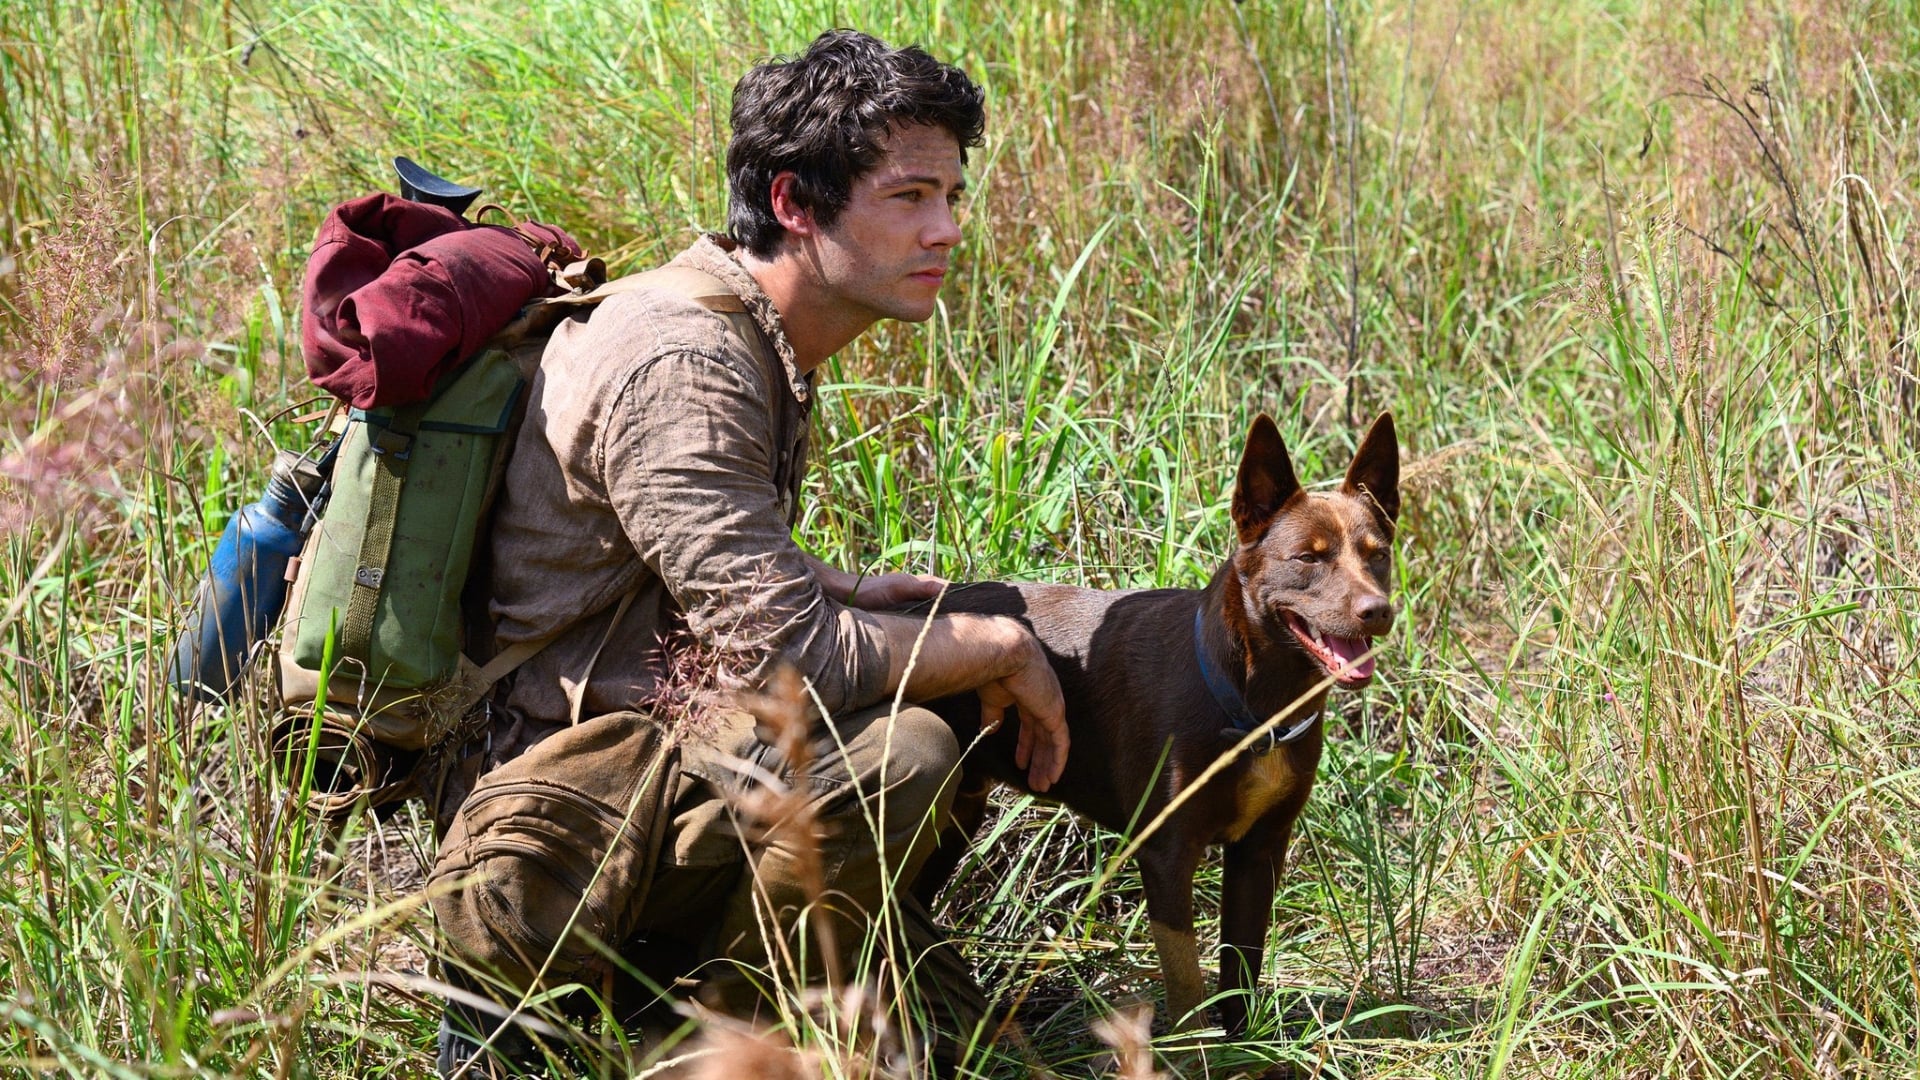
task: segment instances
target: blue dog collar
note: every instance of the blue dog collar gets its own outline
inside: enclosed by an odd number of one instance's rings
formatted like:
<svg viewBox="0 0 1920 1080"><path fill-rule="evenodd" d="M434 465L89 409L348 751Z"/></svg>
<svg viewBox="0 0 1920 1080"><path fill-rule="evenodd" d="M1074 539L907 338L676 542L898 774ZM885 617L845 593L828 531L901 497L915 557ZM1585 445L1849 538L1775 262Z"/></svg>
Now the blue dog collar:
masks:
<svg viewBox="0 0 1920 1080"><path fill-rule="evenodd" d="M1218 706L1226 713L1231 725L1221 733L1230 737L1246 735L1260 727L1263 721L1252 713L1238 688L1209 662L1204 642L1204 607L1196 610L1194 626L1194 651L1203 681ZM1307 715L1285 728L1267 728L1265 741L1248 748L1257 756L1268 754L1305 734L1319 718L1316 713Z"/></svg>

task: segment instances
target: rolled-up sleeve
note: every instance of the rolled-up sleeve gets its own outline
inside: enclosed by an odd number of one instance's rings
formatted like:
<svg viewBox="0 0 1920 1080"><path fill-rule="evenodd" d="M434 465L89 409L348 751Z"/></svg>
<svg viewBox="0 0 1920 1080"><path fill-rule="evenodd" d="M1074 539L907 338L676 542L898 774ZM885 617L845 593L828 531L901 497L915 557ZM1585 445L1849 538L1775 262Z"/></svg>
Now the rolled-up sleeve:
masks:
<svg viewBox="0 0 1920 1080"><path fill-rule="evenodd" d="M785 663L809 681L829 716L871 705L886 696L890 659L885 632L875 617L828 599L790 532L776 483L769 389L725 360L695 351L669 351L642 366L609 405L601 456L604 482L623 529L642 560L658 575L686 618L691 633L752 685Z"/></svg>

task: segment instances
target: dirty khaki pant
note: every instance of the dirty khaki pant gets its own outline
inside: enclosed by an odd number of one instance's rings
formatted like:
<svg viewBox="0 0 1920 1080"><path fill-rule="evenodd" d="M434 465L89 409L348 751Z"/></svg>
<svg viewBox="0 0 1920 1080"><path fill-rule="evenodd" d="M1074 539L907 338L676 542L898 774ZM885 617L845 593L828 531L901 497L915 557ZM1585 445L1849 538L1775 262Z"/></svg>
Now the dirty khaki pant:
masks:
<svg viewBox="0 0 1920 1080"><path fill-rule="evenodd" d="M759 988L819 981L827 973L814 932L816 910L825 914L833 928L839 971L847 978L908 992L908 1010L895 1018L930 1040L936 1064L948 1060L986 1018L987 1004L964 959L907 891L950 807L961 753L950 727L925 709L874 707L817 727L803 771L756 736L753 718L742 712L703 717L681 743L680 773L669 796L669 818L634 939L616 945L646 980L613 986L620 1013L643 1005L660 985L690 974L730 1013L761 1011ZM516 724L500 732L447 791L439 816L449 824L474 786L473 768L498 768L538 745L560 728ZM766 836L743 810L767 799L768 790L790 792L781 808L815 823L813 851L791 826ZM548 982L595 981L594 973L547 967ZM812 859L825 892L808 886ZM449 902L471 904L471 892L462 891ZM509 942L520 952L539 952L529 943ZM459 921L469 927L488 924L477 916ZM457 970L448 973L458 985L466 981Z"/></svg>
<svg viewBox="0 0 1920 1080"><path fill-rule="evenodd" d="M906 890L931 850L939 823L950 810L961 752L949 725L924 708L881 706L855 713L816 729L804 771L757 737L751 715L723 713L706 733L683 743L672 821L642 920L649 938L679 939L701 956L721 959L713 985L729 1010L752 1010L755 987L806 979L816 981L826 973L815 931L820 915L830 923L842 976L906 989L923 1016L922 1032L941 1043L970 1032L985 1018L986 1004L964 959ZM825 882L824 896L809 889L810 862ZM755 820L754 808L778 810L783 821Z"/></svg>

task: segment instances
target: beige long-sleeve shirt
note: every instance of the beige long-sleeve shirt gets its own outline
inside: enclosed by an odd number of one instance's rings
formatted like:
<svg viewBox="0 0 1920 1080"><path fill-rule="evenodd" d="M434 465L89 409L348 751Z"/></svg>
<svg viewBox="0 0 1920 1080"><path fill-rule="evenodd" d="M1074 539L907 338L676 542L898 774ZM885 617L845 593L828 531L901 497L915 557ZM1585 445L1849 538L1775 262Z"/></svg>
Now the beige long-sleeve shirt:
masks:
<svg viewBox="0 0 1920 1080"><path fill-rule="evenodd" d="M721 242L710 236L673 260L716 277L743 301L747 317L712 311L680 296L645 290L615 295L590 315L562 322L543 354L497 508L492 534L490 586L496 648L558 632L560 636L510 677L508 712L542 725L565 721L576 693L582 717L643 706L668 674L662 639L685 628L709 655L722 657L750 683L784 662L809 680L829 714L865 707L883 698L890 660L884 632L872 616L829 599L791 534L809 446L810 381L796 366L776 308ZM634 597L615 623L621 598Z"/></svg>

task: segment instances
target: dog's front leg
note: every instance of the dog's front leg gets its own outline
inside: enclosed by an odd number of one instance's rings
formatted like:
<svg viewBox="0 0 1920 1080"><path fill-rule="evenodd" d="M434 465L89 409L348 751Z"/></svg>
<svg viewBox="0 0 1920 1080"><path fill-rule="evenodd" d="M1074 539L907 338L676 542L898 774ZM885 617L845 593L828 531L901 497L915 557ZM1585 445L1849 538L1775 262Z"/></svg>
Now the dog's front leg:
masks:
<svg viewBox="0 0 1920 1080"><path fill-rule="evenodd" d="M1138 856L1152 933L1166 991L1167 1008L1173 1024L1180 1029L1201 1023L1197 1010L1204 996L1204 977L1194 930L1193 882L1202 849L1182 842L1150 843Z"/></svg>
<svg viewBox="0 0 1920 1080"><path fill-rule="evenodd" d="M1291 820L1262 836L1256 833L1226 847L1224 859L1219 986L1223 1026L1230 1039L1244 1037L1248 1027L1248 1014L1263 962L1264 945L1273 903L1291 829Z"/></svg>

